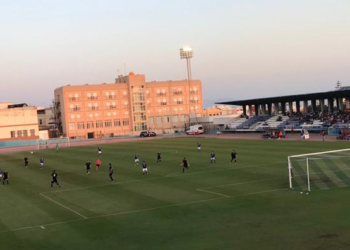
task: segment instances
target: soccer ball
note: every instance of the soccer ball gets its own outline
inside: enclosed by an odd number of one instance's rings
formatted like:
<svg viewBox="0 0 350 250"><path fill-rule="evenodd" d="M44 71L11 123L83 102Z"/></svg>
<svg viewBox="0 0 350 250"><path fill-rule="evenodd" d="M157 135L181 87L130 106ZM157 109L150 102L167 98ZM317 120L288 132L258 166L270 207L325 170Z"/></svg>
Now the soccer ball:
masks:
<svg viewBox="0 0 350 250"><path fill-rule="evenodd" d="M31 151L31 154L33 154L33 151Z"/></svg>

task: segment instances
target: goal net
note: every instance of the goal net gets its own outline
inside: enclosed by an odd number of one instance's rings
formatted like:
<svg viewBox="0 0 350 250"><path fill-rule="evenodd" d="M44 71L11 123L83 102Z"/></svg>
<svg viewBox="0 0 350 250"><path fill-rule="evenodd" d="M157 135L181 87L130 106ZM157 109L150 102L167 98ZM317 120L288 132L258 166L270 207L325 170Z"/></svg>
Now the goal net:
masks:
<svg viewBox="0 0 350 250"><path fill-rule="evenodd" d="M345 149L341 150L337 150L306 154L289 156L287 161L288 165L289 179L289 184L291 188L303 191L307 191L349 186L350 184L350 149Z"/></svg>
<svg viewBox="0 0 350 250"><path fill-rule="evenodd" d="M66 137L63 138L54 138L46 140L40 140L42 139L37 140L37 144L36 146L37 150L47 149L59 147L57 148L63 148L70 147L70 139Z"/></svg>

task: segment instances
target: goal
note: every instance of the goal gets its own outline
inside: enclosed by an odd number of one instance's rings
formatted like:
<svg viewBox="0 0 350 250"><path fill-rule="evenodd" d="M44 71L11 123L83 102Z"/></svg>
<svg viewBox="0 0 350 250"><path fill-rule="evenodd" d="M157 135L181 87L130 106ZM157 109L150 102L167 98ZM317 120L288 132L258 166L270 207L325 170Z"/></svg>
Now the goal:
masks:
<svg viewBox="0 0 350 250"><path fill-rule="evenodd" d="M70 139L67 137L63 137L65 138L54 138L46 140L42 140L42 139L37 140L37 144L36 146L37 150L47 149L51 148L55 148L57 144L59 148L63 148L70 147Z"/></svg>
<svg viewBox="0 0 350 250"><path fill-rule="evenodd" d="M291 189L297 189L303 191L307 191L349 186L350 184L350 149L340 149L342 150L337 150L289 156L287 161L288 165L289 179L289 185Z"/></svg>

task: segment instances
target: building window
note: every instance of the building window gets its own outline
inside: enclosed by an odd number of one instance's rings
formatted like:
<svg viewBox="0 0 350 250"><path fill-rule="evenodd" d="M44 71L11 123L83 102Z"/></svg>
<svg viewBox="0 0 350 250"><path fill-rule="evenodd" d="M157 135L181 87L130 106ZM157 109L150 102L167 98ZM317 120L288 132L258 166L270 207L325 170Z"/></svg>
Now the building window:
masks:
<svg viewBox="0 0 350 250"><path fill-rule="evenodd" d="M114 127L118 127L121 126L121 121L119 119L115 119L117 120L114 120Z"/></svg>
<svg viewBox="0 0 350 250"><path fill-rule="evenodd" d="M198 94L198 92L197 87L193 87L195 88L190 88L190 94Z"/></svg>
<svg viewBox="0 0 350 250"><path fill-rule="evenodd" d="M183 122L185 121L185 115L180 115L180 121Z"/></svg>
<svg viewBox="0 0 350 250"><path fill-rule="evenodd" d="M87 124L87 129L91 129L94 128L94 122L90 121L88 121Z"/></svg>
<svg viewBox="0 0 350 250"><path fill-rule="evenodd" d="M157 116L156 120L157 122L158 123L162 123L162 117L161 116Z"/></svg>
<svg viewBox="0 0 350 250"><path fill-rule="evenodd" d="M69 130L75 130L75 123L69 123L68 126Z"/></svg>
<svg viewBox="0 0 350 250"><path fill-rule="evenodd" d="M71 95L73 94L69 95L69 101L79 101L79 95L77 94Z"/></svg>
<svg viewBox="0 0 350 250"><path fill-rule="evenodd" d="M88 93L87 96L88 100L97 100L98 98L97 93L93 93L91 96L91 93Z"/></svg>
<svg viewBox="0 0 350 250"><path fill-rule="evenodd" d="M23 137L28 137L28 130L23 130Z"/></svg>
<svg viewBox="0 0 350 250"><path fill-rule="evenodd" d="M77 125L78 130L80 130L84 129L85 125L84 127L84 122L78 122Z"/></svg>
<svg viewBox="0 0 350 250"><path fill-rule="evenodd" d="M153 117L149 117L149 121L148 119L149 124L154 124L154 118Z"/></svg>
<svg viewBox="0 0 350 250"><path fill-rule="evenodd" d="M110 120L106 120L105 123L105 127L112 127L112 121Z"/></svg>
<svg viewBox="0 0 350 250"><path fill-rule="evenodd" d="M73 111L80 111L80 106L78 105L70 105L70 110Z"/></svg>
<svg viewBox="0 0 350 250"><path fill-rule="evenodd" d="M35 136L35 129L31 129L30 132L30 136Z"/></svg>
<svg viewBox="0 0 350 250"><path fill-rule="evenodd" d="M42 119L39 119L39 125L42 125L43 123Z"/></svg>
<svg viewBox="0 0 350 250"><path fill-rule="evenodd" d="M168 123L170 123L170 116L166 116L165 118L165 122Z"/></svg>
<svg viewBox="0 0 350 250"><path fill-rule="evenodd" d="M11 131L10 134L11 134L11 138L15 138L16 136L16 131Z"/></svg>
<svg viewBox="0 0 350 250"><path fill-rule="evenodd" d="M129 124L129 119L123 119L123 126L128 126Z"/></svg>
<svg viewBox="0 0 350 250"><path fill-rule="evenodd" d="M182 95L182 89L180 88L173 90L173 94L176 95Z"/></svg>
<svg viewBox="0 0 350 250"><path fill-rule="evenodd" d="M103 128L103 122L101 121L96 121L96 128Z"/></svg>
<svg viewBox="0 0 350 250"><path fill-rule="evenodd" d="M22 130L18 130L20 131L17 131L17 137L22 137Z"/></svg>
<svg viewBox="0 0 350 250"><path fill-rule="evenodd" d="M174 123L176 123L180 120L178 120L178 116L173 116L172 119Z"/></svg>

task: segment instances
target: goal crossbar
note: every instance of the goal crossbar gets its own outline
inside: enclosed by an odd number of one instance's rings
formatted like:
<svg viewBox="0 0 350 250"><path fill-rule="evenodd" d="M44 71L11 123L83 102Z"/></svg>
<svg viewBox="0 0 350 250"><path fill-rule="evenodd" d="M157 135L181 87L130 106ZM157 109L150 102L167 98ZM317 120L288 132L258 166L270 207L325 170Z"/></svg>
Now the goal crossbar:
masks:
<svg viewBox="0 0 350 250"><path fill-rule="evenodd" d="M335 153L339 152L350 151L350 150L348 147L347 149L343 149L337 150L327 151L312 153L305 154L295 155L288 156L289 160L291 158L302 157L316 155L324 154Z"/></svg>
<svg viewBox="0 0 350 250"><path fill-rule="evenodd" d="M293 167L291 163L291 158L305 158L307 177L307 181L308 191L311 191L310 186L310 175L309 164L309 160L308 156L312 156L326 154L337 153L341 152L350 151L350 150L348 147L347 149L343 149L327 151L312 153L305 154L295 155L288 156L287 162L288 166L289 182L289 187L292 188L293 188L293 183L292 181L293 175L292 171Z"/></svg>

